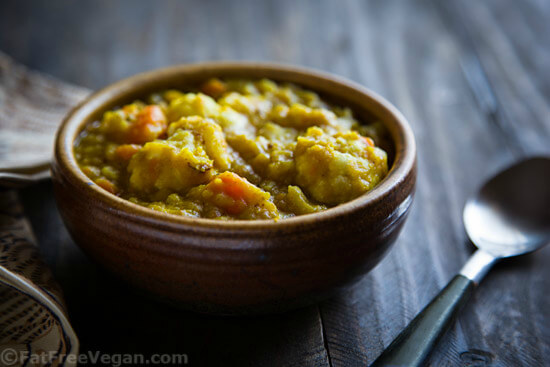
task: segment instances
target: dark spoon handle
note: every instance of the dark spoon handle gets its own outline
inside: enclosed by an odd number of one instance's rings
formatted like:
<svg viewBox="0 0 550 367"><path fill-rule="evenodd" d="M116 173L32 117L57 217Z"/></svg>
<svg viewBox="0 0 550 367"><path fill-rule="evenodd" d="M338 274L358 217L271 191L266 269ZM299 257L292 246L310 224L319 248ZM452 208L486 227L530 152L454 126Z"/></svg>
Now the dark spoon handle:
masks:
<svg viewBox="0 0 550 367"><path fill-rule="evenodd" d="M469 298L474 288L474 282L462 275L456 275L448 284L409 324L370 367L393 366L404 366L408 367L421 366L431 350L450 325L458 311L466 302Z"/></svg>

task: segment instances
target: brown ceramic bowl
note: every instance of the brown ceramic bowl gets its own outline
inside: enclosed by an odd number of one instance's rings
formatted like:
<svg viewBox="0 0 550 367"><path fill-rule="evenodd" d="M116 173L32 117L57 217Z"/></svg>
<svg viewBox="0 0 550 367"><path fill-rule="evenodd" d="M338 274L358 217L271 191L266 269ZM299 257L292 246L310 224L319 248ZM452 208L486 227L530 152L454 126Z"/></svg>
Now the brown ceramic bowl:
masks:
<svg viewBox="0 0 550 367"><path fill-rule="evenodd" d="M350 284L375 266L397 237L411 205L416 177L416 151L413 133L401 113L381 97L358 85L320 72L289 66L238 62L234 63L209 63L171 67L140 74L118 82L94 94L70 113L63 122L57 134L53 167L53 180L58 207L72 237L86 253L109 270L150 295L198 311L220 313L259 313L280 311L313 303L330 295L343 286ZM212 77L268 78L282 82L292 82L320 93L324 98L343 106L350 106L360 120L379 119L386 127L392 143L389 152L392 159L389 174L377 187L357 199L322 212L281 220L217 221L164 214L131 203L107 192L95 184L80 171L73 153L73 141L84 125L99 119L104 111L166 88L186 88Z"/></svg>

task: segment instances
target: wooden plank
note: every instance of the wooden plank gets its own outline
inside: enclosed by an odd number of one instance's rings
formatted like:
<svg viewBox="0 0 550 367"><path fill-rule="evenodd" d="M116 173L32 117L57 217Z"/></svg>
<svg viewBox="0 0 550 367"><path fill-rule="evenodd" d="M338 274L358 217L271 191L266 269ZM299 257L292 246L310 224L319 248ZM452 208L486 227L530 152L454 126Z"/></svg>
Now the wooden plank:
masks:
<svg viewBox="0 0 550 367"><path fill-rule="evenodd" d="M459 1L440 2L443 17L448 20L457 36L457 41L462 44L464 59L478 59L478 65L486 76L486 86L484 95L494 94L494 105L489 112L495 115L509 141L519 141L526 155L545 154L550 153L550 146L547 139L550 134L550 109L549 105L550 95L550 78L543 67L550 64L550 38L543 36L550 33L548 5L531 0L522 2L508 1L493 1L479 2L466 6ZM476 94L478 100L485 98Z"/></svg>
<svg viewBox="0 0 550 367"><path fill-rule="evenodd" d="M0 3L0 48L29 65L93 89L135 72L174 63L218 59L258 59L297 63L330 71L355 80L386 96L402 110L414 127L419 149L419 182L413 211L393 251L371 274L345 293L319 306L285 315L246 319L222 319L179 312L141 298L91 264L70 240L58 217L48 183L21 193L38 238L66 293L69 308L85 349L118 352L189 352L190 365L309 365L356 366L369 364L460 267L470 252L460 219L463 202L482 180L510 162L524 150L529 153L546 151L549 83L543 69L548 63L548 5L544 2L486 1L457 8L430 1L403 2L317 1L165 1L152 3L145 1L83 1L76 3L60 1L8 1ZM549 364L550 327L547 316L550 300L543 290L549 288L549 248L536 254L501 267L491 273L430 360L433 366L480 365L512 366ZM467 24L461 32L451 23Z"/></svg>
<svg viewBox="0 0 550 367"><path fill-rule="evenodd" d="M323 304L322 312L330 357L334 366L363 365L372 361L405 325L431 298L460 267L468 254L469 248L461 223L461 209L467 197L483 179L514 160L516 152L513 145L488 118L486 113L472 96L470 85L463 74L463 46L446 27L446 20L438 20L439 12L426 2L422 6L386 1L382 11L370 3L360 7L351 2L350 14L360 14L350 18L356 34L355 44L362 48L357 54L366 54L369 49L379 49L377 64L365 63L359 74L364 85L378 85L380 78L386 81L385 95L397 105L411 121L419 144L419 184L413 212L396 246L388 257L368 276L348 293ZM546 349L548 323L540 322L548 305L548 297L544 291L521 286L536 278L536 284L546 285L549 273L542 263L549 260L550 251L546 249L537 255L497 269L488 278L460 318L459 322L444 339L429 362L435 366L467 365L475 362L502 366L541 365L548 363L548 354L539 352ZM383 47L375 48L377 34L383 34ZM540 134L540 128L529 133ZM526 144L522 135L519 144ZM498 333L504 328L508 333Z"/></svg>
<svg viewBox="0 0 550 367"><path fill-rule="evenodd" d="M541 36L550 32L548 4L534 1L516 2L508 1L475 3L468 7L457 1L446 3L448 10L457 13L464 30L462 38L467 37L470 41L466 49L470 56L477 58L487 77L486 89L493 94L498 108L496 112L507 120L501 127L508 141L520 141L526 155L550 154L550 125L548 104L550 100L550 79L540 66L550 62L549 38ZM483 324L482 333L490 343L489 347L501 351L503 360L510 364L543 365L548 364L547 356L550 349L550 325L545 320L544 312L536 312L550 308L550 295L543 291L549 287L548 271L544 264L549 262L548 248L530 257L530 266L509 279L500 278L494 286L514 291L492 296L487 303L508 303L508 311L497 325ZM480 318L489 319L499 317L486 310ZM501 334L512 335L503 346Z"/></svg>

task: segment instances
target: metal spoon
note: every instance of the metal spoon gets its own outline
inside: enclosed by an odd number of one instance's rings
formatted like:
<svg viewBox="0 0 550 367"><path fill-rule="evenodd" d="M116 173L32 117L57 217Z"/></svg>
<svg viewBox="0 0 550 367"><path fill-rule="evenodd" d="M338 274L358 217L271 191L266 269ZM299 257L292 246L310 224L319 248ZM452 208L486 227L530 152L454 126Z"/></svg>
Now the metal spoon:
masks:
<svg viewBox="0 0 550 367"><path fill-rule="evenodd" d="M459 309L469 298L475 287L483 278L494 264L500 259L529 253L542 247L550 242L550 158L532 158L514 165L491 179L483 186L475 197L469 199L464 207L463 218L466 230L471 240L478 248L461 270L448 284L410 323L371 366L421 366L431 350L446 330Z"/></svg>

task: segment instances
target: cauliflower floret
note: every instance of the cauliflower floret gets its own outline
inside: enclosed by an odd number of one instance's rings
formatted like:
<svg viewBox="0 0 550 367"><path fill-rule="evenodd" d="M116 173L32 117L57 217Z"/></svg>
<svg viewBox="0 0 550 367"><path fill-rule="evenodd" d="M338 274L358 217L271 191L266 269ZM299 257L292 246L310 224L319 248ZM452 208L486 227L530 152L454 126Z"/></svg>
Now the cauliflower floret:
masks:
<svg viewBox="0 0 550 367"><path fill-rule="evenodd" d="M272 106L272 104L269 100L262 96L258 95L242 95L238 93L232 92L228 93L218 100L218 103L222 106L226 106L230 107L236 111L248 115L246 116L251 116L255 115L264 116L268 113Z"/></svg>
<svg viewBox="0 0 550 367"><path fill-rule="evenodd" d="M249 118L245 115L236 111L230 107L226 106L222 106L217 117L216 116L216 121L223 129L225 134L230 135L238 135L243 134L247 136L255 136L256 132L256 128L250 123Z"/></svg>
<svg viewBox="0 0 550 367"><path fill-rule="evenodd" d="M130 174L129 185L132 191L144 193L152 193L162 190L171 190L177 192L182 192L195 185L207 182L214 175L213 168L213 162L195 139L193 133L188 131L182 131L165 141L156 141L145 144L131 159L127 169Z"/></svg>
<svg viewBox="0 0 550 367"><path fill-rule="evenodd" d="M293 181L295 164L293 158L293 147L295 143L291 142L286 144L276 140L270 140L261 135L253 138L243 135L238 135L227 138L232 147L253 167L254 171L268 179L287 184Z"/></svg>
<svg viewBox="0 0 550 367"><path fill-rule="evenodd" d="M192 187L209 181L217 173L216 168L223 170L228 169L231 161L223 135L219 126L211 120L194 116L187 118L183 118L169 126L167 139L147 143L136 153L132 157L128 166L128 170L130 174L129 184L131 189L136 192L151 193L158 191L163 192L173 191L178 192L184 192Z"/></svg>
<svg viewBox="0 0 550 367"><path fill-rule="evenodd" d="M187 93L182 96L174 99L170 102L167 113L169 122L173 122L178 120L182 117L190 116L194 115L204 117L215 117L219 112L220 107L213 98L201 93Z"/></svg>
<svg viewBox="0 0 550 367"><path fill-rule="evenodd" d="M294 142L298 134L298 130L291 128L286 128L276 124L269 122L263 126L259 129L258 134L266 138L271 141L275 141L284 144L289 144Z"/></svg>
<svg viewBox="0 0 550 367"><path fill-rule="evenodd" d="M223 171L229 169L231 161L231 157L227 150L227 144L220 126L211 119L206 118L202 118L198 116L192 116L183 118L169 125L167 133L170 138L175 135L180 129L192 131L195 136L196 140L200 142L209 157L213 160L216 167Z"/></svg>
<svg viewBox="0 0 550 367"><path fill-rule="evenodd" d="M311 108L301 104L296 103L288 107L284 105L278 105L271 110L269 117L275 122L284 127L290 127L298 129L305 129L312 126L332 125L336 125L337 116L334 113L326 109Z"/></svg>
<svg viewBox="0 0 550 367"><path fill-rule="evenodd" d="M305 190L315 200L321 203L332 205L337 204L351 200L373 188L387 174L387 157L385 152L377 147L373 147L368 140L355 132L338 133L331 135L318 128L309 128L305 136L298 138L294 154L296 161L296 183Z"/></svg>

